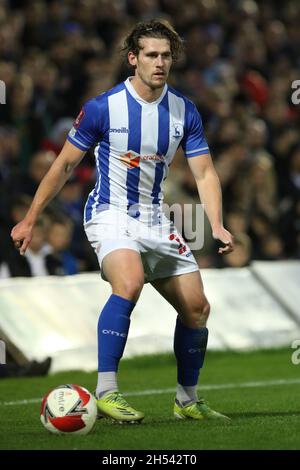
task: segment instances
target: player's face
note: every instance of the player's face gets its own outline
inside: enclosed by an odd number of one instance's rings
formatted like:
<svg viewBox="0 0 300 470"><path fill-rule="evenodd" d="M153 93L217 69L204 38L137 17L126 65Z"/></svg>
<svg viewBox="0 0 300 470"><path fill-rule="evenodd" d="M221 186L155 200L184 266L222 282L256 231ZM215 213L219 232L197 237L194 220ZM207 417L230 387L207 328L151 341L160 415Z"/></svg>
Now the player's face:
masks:
<svg viewBox="0 0 300 470"><path fill-rule="evenodd" d="M163 38L141 38L140 43L141 49L136 57L131 51L128 56L129 62L132 65L136 66L135 76L141 80L144 84L153 90L161 88L165 85L168 77L170 68L172 64L172 56L170 48L170 44L168 40Z"/></svg>

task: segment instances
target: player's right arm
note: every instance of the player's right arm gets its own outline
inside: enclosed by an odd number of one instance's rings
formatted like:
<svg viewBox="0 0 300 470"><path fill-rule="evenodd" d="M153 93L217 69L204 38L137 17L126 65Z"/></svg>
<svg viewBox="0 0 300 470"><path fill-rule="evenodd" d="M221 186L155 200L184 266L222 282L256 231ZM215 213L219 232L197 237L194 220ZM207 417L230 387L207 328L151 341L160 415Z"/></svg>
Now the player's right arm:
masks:
<svg viewBox="0 0 300 470"><path fill-rule="evenodd" d="M47 173L42 180L37 190L31 205L24 219L15 226L11 232L11 236L15 245L19 250L21 255L23 256L31 241L33 228L39 216L47 205L57 194L62 188L70 176L74 168L80 163L86 152L78 148L67 140L65 143L63 148L58 156L55 160Z"/></svg>

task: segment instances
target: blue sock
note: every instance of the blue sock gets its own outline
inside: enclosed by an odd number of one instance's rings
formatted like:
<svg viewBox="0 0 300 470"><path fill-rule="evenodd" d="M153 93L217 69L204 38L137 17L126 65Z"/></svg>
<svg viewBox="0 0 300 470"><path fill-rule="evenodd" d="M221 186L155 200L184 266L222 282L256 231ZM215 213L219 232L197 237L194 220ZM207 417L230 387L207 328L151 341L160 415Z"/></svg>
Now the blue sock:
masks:
<svg viewBox="0 0 300 470"><path fill-rule="evenodd" d="M120 359L121 359L126 344L130 323L130 315L136 303L114 294L112 294L105 305L99 318L98 325L98 372L104 372L117 371Z"/></svg>
<svg viewBox="0 0 300 470"><path fill-rule="evenodd" d="M208 329L205 327L195 329L187 327L180 321L179 317L177 317L174 339L174 351L177 362L177 382L183 386L193 386L197 385L201 367L203 366L207 344L208 336Z"/></svg>

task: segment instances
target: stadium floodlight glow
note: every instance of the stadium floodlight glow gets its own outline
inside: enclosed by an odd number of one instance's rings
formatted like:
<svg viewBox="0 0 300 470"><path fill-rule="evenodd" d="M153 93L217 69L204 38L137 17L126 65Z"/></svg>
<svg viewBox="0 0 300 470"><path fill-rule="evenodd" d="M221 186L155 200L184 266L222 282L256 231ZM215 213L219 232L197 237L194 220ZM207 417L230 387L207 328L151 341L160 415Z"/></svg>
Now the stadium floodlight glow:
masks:
<svg viewBox="0 0 300 470"><path fill-rule="evenodd" d="M4 81L0 80L0 104L6 104L6 86Z"/></svg>
<svg viewBox="0 0 300 470"><path fill-rule="evenodd" d="M44 351L47 351L47 353L55 352L57 350L66 350L72 347L73 347L72 343L61 335L57 334L51 334L41 339L40 345Z"/></svg>

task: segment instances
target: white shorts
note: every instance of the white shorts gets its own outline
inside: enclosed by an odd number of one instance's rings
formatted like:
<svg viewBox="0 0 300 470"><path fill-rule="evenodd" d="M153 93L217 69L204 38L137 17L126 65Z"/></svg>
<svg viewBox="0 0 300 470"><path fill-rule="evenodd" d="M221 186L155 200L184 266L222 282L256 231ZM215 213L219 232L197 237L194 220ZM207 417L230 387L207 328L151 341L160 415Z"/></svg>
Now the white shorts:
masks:
<svg viewBox="0 0 300 470"><path fill-rule="evenodd" d="M101 268L102 262L105 256L118 249L125 248L134 250L140 254L144 268L145 278L145 282L150 282L156 279L169 277L200 270L190 249L172 223L164 216L162 216L162 223L151 227L127 215L127 214L114 209L110 209L99 213L92 218L84 227L88 239L95 251ZM101 270L102 277L105 278Z"/></svg>

